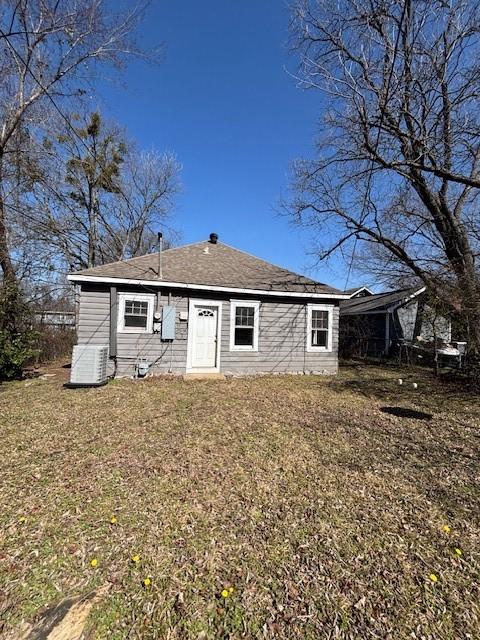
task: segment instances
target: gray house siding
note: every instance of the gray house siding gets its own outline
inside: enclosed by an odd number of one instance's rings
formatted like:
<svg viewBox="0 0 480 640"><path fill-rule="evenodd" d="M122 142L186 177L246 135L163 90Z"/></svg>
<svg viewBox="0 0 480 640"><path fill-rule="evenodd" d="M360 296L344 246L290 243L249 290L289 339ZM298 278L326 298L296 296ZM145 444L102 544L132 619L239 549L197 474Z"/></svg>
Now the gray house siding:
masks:
<svg viewBox="0 0 480 640"><path fill-rule="evenodd" d="M435 338L448 342L451 340L451 322L449 318L436 314L432 308L425 304L421 298L419 301L415 300L400 307L392 314L394 319L394 328L391 336L393 340L404 340L408 342L413 342L419 337L427 341L433 340Z"/></svg>
<svg viewBox="0 0 480 640"><path fill-rule="evenodd" d="M159 333L144 334L118 333L116 337L117 361L116 376L134 376L135 364L139 358L146 358L152 365L151 374L173 373L182 374L186 371L188 335L188 320L180 320L180 312L188 313L190 298L222 301L222 315L220 361L220 370L224 373L241 374L287 372L319 372L331 374L338 372L338 302L331 300L298 300L250 296L244 299L260 301L259 339L257 352L230 351L230 298L237 300L242 297L193 292L190 297L173 289L170 293L170 304L176 307L175 340L168 342L162 341ZM78 344L110 345L110 289L107 285L82 285L80 300L78 331ZM333 305L333 331L331 352L306 353L307 306L309 302L317 302ZM157 303L162 306L169 304L169 294L163 289ZM109 374L114 374L114 361L110 360ZM117 286L117 293L128 291L128 287ZM146 289L135 289L139 293L145 293Z"/></svg>
<svg viewBox="0 0 480 640"><path fill-rule="evenodd" d="M117 368L115 373L114 366L114 362L110 359L109 368L109 375L115 374L120 377L134 375L136 362L141 358L145 358L153 364L151 372L155 374L166 373L170 371L174 373L185 373L188 322L178 320L179 311L188 311L188 299L184 297L171 296L171 304L177 307L176 339L171 342L163 342L158 333L141 334L127 333L116 333L117 357ZM89 285L81 287L78 336L78 344L110 345L110 289L105 287ZM169 296L161 294L158 301L160 305L167 305ZM118 293L129 291L126 287L118 287ZM144 289L136 291L146 293Z"/></svg>
<svg viewBox="0 0 480 640"><path fill-rule="evenodd" d="M333 334L332 351L327 353L310 353L306 352L307 328L307 303L282 302L260 299L259 343L257 352L230 351L230 300L225 301L222 319L222 335L221 368L224 372L239 373L282 372L318 372L337 373L338 325L338 305L333 310Z"/></svg>
<svg viewBox="0 0 480 640"><path fill-rule="evenodd" d="M93 285L88 287L81 287L79 303L77 334L77 340L78 344L84 344L105 346L109 346L110 336L110 290L103 287L98 287ZM112 375L114 371L113 361L109 361L108 375Z"/></svg>
<svg viewBox="0 0 480 640"><path fill-rule="evenodd" d="M391 335L391 339L402 339L410 342L414 340L417 322L421 322L421 318L418 318L418 304L417 300L415 300L397 309L396 314L392 314L394 323L394 331ZM398 319L398 327L396 322Z"/></svg>

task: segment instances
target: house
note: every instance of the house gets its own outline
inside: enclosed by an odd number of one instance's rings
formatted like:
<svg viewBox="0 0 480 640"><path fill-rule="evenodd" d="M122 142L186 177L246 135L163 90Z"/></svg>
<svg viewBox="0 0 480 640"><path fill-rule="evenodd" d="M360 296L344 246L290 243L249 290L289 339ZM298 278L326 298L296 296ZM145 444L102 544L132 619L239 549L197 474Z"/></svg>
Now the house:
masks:
<svg viewBox="0 0 480 640"><path fill-rule="evenodd" d="M37 323L41 325L59 328L69 327L73 329L75 326L75 311L63 311L43 310L41 311L35 311L34 316Z"/></svg>
<svg viewBox="0 0 480 640"><path fill-rule="evenodd" d="M419 341L431 342L435 339L449 343L451 339L451 322L449 318L441 316L426 304L425 287L421 286L376 294L365 288L358 289L349 293L350 298L340 302L340 351L343 356L355 355L374 356L389 355L393 347L403 344L415 344Z"/></svg>
<svg viewBox="0 0 480 640"><path fill-rule="evenodd" d="M140 373L213 374L243 374L280 372L333 374L337 373L339 302L347 297L343 292L272 264L219 242L217 234L211 234L209 240L127 260L87 269L67 276L79 289L78 343L109 346L109 373L118 376L134 376Z"/></svg>
<svg viewBox="0 0 480 640"><path fill-rule="evenodd" d="M373 295L374 292L366 286L361 286L363 287L352 288L344 291L345 294L348 295L348 298L360 297L364 297L369 295Z"/></svg>

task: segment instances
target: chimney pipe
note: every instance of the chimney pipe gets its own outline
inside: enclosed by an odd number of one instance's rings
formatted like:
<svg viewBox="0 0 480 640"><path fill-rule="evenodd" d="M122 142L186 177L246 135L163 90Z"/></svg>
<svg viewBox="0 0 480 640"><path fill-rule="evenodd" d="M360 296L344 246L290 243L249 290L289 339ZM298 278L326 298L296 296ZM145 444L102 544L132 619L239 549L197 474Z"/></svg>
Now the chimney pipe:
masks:
<svg viewBox="0 0 480 640"><path fill-rule="evenodd" d="M209 239L210 243L213 244L217 244L218 240L218 235L215 233L211 233Z"/></svg>
<svg viewBox="0 0 480 640"><path fill-rule="evenodd" d="M162 279L163 278L162 267L162 258L163 240L163 236L162 232L158 232L157 234L158 250L158 270L157 275L158 279Z"/></svg>

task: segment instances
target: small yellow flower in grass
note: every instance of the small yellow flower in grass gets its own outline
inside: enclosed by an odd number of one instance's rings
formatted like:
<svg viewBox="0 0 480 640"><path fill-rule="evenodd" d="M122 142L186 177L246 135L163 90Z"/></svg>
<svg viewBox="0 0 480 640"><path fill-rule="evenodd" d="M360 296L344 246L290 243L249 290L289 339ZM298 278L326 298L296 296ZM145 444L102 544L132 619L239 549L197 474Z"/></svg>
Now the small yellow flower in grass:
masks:
<svg viewBox="0 0 480 640"><path fill-rule="evenodd" d="M143 582L145 588L149 588L151 585L151 579L148 577L144 579Z"/></svg>
<svg viewBox="0 0 480 640"><path fill-rule="evenodd" d="M134 564L138 564L140 561L140 555L133 555L131 558L131 559Z"/></svg>
<svg viewBox="0 0 480 640"><path fill-rule="evenodd" d="M20 524L24 524L26 521L27 520L25 516L23 516L19 518L19 522Z"/></svg>
<svg viewBox="0 0 480 640"><path fill-rule="evenodd" d="M430 579L432 583L434 583L438 582L438 578L436 574L432 573L429 575L429 579Z"/></svg>
<svg viewBox="0 0 480 640"><path fill-rule="evenodd" d="M462 556L462 550L459 548L455 548L454 550L456 555L458 556Z"/></svg>
<svg viewBox="0 0 480 640"><path fill-rule="evenodd" d="M227 598L229 597L230 593L228 589L223 589L221 593L222 597L226 599Z"/></svg>
<svg viewBox="0 0 480 640"><path fill-rule="evenodd" d="M110 518L110 523L113 525L117 524L117 519L115 515L112 515L111 520Z"/></svg>
<svg viewBox="0 0 480 640"><path fill-rule="evenodd" d="M451 528L448 524L444 524L442 527L443 532L447 534L449 534L451 532Z"/></svg>
<svg viewBox="0 0 480 640"><path fill-rule="evenodd" d="M234 589L233 587L229 587L228 590L230 595L233 593Z"/></svg>
<svg viewBox="0 0 480 640"><path fill-rule="evenodd" d="M92 568L96 568L98 565L98 560L97 558L93 558L90 563L90 564Z"/></svg>

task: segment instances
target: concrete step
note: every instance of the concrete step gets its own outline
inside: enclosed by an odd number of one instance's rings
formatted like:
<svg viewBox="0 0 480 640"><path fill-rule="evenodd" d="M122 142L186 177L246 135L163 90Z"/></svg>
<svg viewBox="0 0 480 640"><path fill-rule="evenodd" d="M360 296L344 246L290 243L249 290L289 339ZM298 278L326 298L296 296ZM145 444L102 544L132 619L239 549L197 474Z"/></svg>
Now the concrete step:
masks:
<svg viewBox="0 0 480 640"><path fill-rule="evenodd" d="M183 381L202 380L226 380L224 373L188 373L183 375Z"/></svg>

